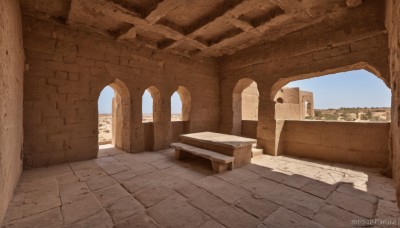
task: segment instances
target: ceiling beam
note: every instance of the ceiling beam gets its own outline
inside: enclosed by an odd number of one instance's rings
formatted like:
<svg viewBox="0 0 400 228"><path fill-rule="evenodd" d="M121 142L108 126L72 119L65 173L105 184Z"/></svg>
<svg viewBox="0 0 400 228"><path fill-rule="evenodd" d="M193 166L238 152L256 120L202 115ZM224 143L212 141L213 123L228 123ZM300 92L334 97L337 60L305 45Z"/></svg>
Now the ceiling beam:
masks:
<svg viewBox="0 0 400 228"><path fill-rule="evenodd" d="M145 19L148 23L153 24L154 24L164 17L170 12L178 7L183 4L186 0L165 0L161 2L160 2L155 9L151 11Z"/></svg>

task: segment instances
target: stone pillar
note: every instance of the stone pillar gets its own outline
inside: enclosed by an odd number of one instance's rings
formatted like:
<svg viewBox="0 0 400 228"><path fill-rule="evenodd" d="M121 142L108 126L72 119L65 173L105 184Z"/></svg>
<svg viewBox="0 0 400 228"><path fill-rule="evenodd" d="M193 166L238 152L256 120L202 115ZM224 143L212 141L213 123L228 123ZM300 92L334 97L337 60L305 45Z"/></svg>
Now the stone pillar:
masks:
<svg viewBox="0 0 400 228"><path fill-rule="evenodd" d="M144 151L145 149L144 134L144 128L142 122L142 95L139 91L135 90L131 90L131 91L135 91L135 93L131 95L131 102L132 106L131 111L131 122L130 120L131 126L131 144L130 149L131 153L135 153Z"/></svg>
<svg viewBox="0 0 400 228"><path fill-rule="evenodd" d="M271 99L269 90L262 90L260 89L258 121L257 130L257 147L262 148L266 154L269 154L274 156L278 155L282 153L281 140L282 131L284 126L285 122L284 120L275 120L275 102Z"/></svg>
<svg viewBox="0 0 400 228"><path fill-rule="evenodd" d="M171 106L171 96L165 95L163 94L168 94L163 91L161 93L159 106L160 110L157 120L154 123L154 145L153 149L156 150L164 149L168 147L171 140Z"/></svg>

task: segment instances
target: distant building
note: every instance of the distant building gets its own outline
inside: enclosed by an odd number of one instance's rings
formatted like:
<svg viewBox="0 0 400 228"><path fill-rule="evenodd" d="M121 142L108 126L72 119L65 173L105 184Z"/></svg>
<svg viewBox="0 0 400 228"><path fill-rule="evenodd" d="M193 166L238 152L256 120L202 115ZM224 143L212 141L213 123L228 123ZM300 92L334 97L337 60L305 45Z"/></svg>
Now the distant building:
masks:
<svg viewBox="0 0 400 228"><path fill-rule="evenodd" d="M301 91L297 86L296 88L283 88L279 90L274 99L276 103L275 112L275 119L296 120L303 120L307 118L311 118L315 116L314 109L314 101L312 92L305 91Z"/></svg>

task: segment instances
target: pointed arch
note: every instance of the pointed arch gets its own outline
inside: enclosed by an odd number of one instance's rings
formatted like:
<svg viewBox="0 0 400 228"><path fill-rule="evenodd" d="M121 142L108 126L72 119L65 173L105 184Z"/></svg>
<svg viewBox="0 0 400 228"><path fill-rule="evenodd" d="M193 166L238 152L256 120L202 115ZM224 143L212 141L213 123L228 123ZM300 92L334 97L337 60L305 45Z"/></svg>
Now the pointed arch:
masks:
<svg viewBox="0 0 400 228"><path fill-rule="evenodd" d="M117 79L108 85L114 90L114 96L112 100L112 124L111 128L112 134L112 144L116 147L125 151L130 152L130 139L131 131L130 133L131 119L130 120L131 112L131 103L130 94L127 86L121 80Z"/></svg>
<svg viewBox="0 0 400 228"><path fill-rule="evenodd" d="M186 87L182 86L179 86L177 92L179 95L180 99L182 103L182 121L189 121L190 119L191 100L191 96L189 91Z"/></svg>
<svg viewBox="0 0 400 228"><path fill-rule="evenodd" d="M258 93L257 83L253 80L249 78L241 78L236 84L233 90L232 104L233 118L232 134L241 135L242 131L242 122L243 118L250 120L258 120L258 101L259 91Z"/></svg>
<svg viewBox="0 0 400 228"><path fill-rule="evenodd" d="M161 119L161 100L160 93L159 89L155 86L151 85L153 86L149 86L143 93L144 96L145 91L148 91L150 94L151 95L153 104L152 105L152 122L159 122ZM142 109L142 113L143 115L143 111Z"/></svg>

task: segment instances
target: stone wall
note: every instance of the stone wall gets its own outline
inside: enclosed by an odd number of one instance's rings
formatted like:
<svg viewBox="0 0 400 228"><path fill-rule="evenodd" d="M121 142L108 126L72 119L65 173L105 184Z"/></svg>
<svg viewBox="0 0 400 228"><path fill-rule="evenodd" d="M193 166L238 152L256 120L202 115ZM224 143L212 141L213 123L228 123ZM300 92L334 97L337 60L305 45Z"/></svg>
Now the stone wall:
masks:
<svg viewBox="0 0 400 228"><path fill-rule="evenodd" d="M19 178L22 168L23 124L23 83L24 55L22 43L22 35L21 16L19 6L19 2L15 0L0 1L0 96L0 223L1 225L8 204L12 198L13 192Z"/></svg>
<svg viewBox="0 0 400 228"><path fill-rule="evenodd" d="M281 137L281 149L284 154L293 155L299 157L311 158L331 162L338 162L373 167L385 168L388 163L388 157L389 153L388 144L390 123L366 123L346 122L312 121L285 121Z"/></svg>
<svg viewBox="0 0 400 228"><path fill-rule="evenodd" d="M245 137L250 138L256 139L257 137L257 127L258 121L256 120L243 120L242 123L242 133L241 135Z"/></svg>
<svg viewBox="0 0 400 228"><path fill-rule="evenodd" d="M400 87L400 29L399 25L400 17L400 2L396 0L387 0L387 25L389 32L389 43L390 55L389 53L392 94L392 110L391 117L392 115L391 130L391 156L393 177L395 181L397 190L397 201L400 207Z"/></svg>
<svg viewBox="0 0 400 228"><path fill-rule="evenodd" d="M189 122L185 121L175 121L171 122L171 142L179 142L180 140L180 135L189 133L188 132L189 124Z"/></svg>
<svg viewBox="0 0 400 228"><path fill-rule="evenodd" d="M158 121L153 124L153 129L149 131L154 138L154 149L166 148L171 140L171 96L180 86L184 86L191 95L191 110L188 130L192 132L205 131L217 131L219 115L219 81L216 60L208 60L196 61L183 57L150 50L141 46L128 46L92 33L70 28L63 25L33 18L28 16L23 16L24 44L27 57L26 64L28 69L25 73L24 101L25 105L24 110L25 120L24 124L25 134L24 163L25 167L37 167L93 158L97 156L97 117L97 103L100 92L104 87L117 81L124 84L127 88L131 107L128 111L129 120L128 131L130 152L139 152L145 150L145 130L142 121L142 97L144 90L150 86L156 86L160 93L160 116Z"/></svg>
<svg viewBox="0 0 400 228"><path fill-rule="evenodd" d="M257 88L257 84L254 82L250 84L250 86L244 89L241 95L242 97L242 120L258 120L258 113L259 93Z"/></svg>
<svg viewBox="0 0 400 228"><path fill-rule="evenodd" d="M220 64L221 112L220 131L224 133L231 133L233 128L232 94L238 81L244 78L250 78L256 82L260 93L259 114L257 133L258 145L267 153L275 155L280 153L279 148L279 137L284 121L275 120L275 103L273 99L278 91L289 82L297 80L321 76L328 74L358 69L365 69L371 71L389 85L389 78L387 38L385 23L385 2L367 0L355 11L349 10L341 15L349 19L345 21L338 21L331 25L322 28L316 26L292 33L277 41L273 41L240 51L232 55L223 57ZM368 18L361 15L369 15ZM351 25L348 21L352 21Z"/></svg>

